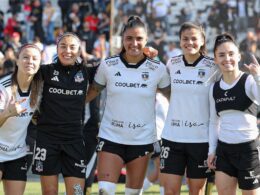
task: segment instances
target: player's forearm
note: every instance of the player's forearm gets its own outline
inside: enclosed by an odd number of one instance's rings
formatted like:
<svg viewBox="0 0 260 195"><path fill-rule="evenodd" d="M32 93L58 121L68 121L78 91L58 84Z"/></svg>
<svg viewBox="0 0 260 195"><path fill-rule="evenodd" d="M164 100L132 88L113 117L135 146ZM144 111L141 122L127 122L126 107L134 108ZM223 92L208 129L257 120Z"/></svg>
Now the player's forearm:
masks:
<svg viewBox="0 0 260 195"><path fill-rule="evenodd" d="M93 83L94 84L90 85L87 93L86 99L86 103L90 102L91 101L99 95L99 94L104 88L103 86Z"/></svg>

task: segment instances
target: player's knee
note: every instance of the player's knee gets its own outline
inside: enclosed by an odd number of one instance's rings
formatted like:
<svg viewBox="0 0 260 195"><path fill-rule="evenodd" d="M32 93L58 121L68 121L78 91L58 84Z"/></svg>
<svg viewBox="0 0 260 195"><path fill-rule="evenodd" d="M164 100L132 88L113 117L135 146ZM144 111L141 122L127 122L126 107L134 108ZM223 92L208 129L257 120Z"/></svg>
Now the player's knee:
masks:
<svg viewBox="0 0 260 195"><path fill-rule="evenodd" d="M50 188L46 189L42 189L42 194L54 195L58 194L58 189Z"/></svg>
<svg viewBox="0 0 260 195"><path fill-rule="evenodd" d="M125 195L141 195L142 193L142 189L135 189L129 188L125 188Z"/></svg>
<svg viewBox="0 0 260 195"><path fill-rule="evenodd" d="M115 193L116 188L116 184L111 182L104 181L100 181L99 183L98 181L99 195L114 195Z"/></svg>

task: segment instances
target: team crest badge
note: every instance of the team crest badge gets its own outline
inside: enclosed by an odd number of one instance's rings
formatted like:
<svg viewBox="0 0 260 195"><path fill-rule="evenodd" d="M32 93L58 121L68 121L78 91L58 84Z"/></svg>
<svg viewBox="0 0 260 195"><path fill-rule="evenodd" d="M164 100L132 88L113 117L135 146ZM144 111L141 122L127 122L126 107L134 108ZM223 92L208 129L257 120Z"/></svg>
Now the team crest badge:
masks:
<svg viewBox="0 0 260 195"><path fill-rule="evenodd" d="M59 75L59 71L55 70L54 69L53 75L58 76Z"/></svg>
<svg viewBox="0 0 260 195"><path fill-rule="evenodd" d="M84 79L82 71L78 71L76 75L74 76L75 82L80 83L83 81L84 81Z"/></svg>
<svg viewBox="0 0 260 195"><path fill-rule="evenodd" d="M142 79L145 81L149 79L149 72L143 72L142 75Z"/></svg>
<svg viewBox="0 0 260 195"><path fill-rule="evenodd" d="M43 171L43 163L42 162L38 160L37 162L36 160L36 171L41 172Z"/></svg>
<svg viewBox="0 0 260 195"><path fill-rule="evenodd" d="M203 69L199 69L198 74L199 77L202 78L205 76L205 70Z"/></svg>

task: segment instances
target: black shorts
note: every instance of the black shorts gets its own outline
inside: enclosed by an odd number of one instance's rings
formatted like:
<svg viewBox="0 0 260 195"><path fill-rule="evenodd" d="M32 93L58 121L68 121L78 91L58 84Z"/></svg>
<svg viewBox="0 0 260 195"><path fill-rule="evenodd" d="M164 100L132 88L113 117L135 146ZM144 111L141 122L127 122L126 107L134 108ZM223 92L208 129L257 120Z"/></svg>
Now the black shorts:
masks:
<svg viewBox="0 0 260 195"><path fill-rule="evenodd" d="M131 161L140 157L142 157L151 153L154 151L154 147L153 144L139 145L126 145L112 142L102 138L99 138L99 141L97 147L97 152L103 151L115 154L121 157L125 163L127 163Z"/></svg>
<svg viewBox="0 0 260 195"><path fill-rule="evenodd" d="M91 159L93 155L96 151L96 149L98 142L97 135L97 131L92 129L88 129L84 131L83 136L84 134L84 139L86 147L85 146L86 150L86 159L87 161L86 160L87 164Z"/></svg>
<svg viewBox="0 0 260 195"><path fill-rule="evenodd" d="M162 139L162 149L160 157L160 169L162 173L174 174L183 176L186 170L187 177L193 179L205 178L214 173L208 168L207 164L208 150L208 143L182 143L174 142Z"/></svg>
<svg viewBox="0 0 260 195"><path fill-rule="evenodd" d="M3 173L2 180L8 180L23 181L27 181L27 158L26 156L24 157L10 161L2 162L0 164L0 169Z"/></svg>
<svg viewBox="0 0 260 195"><path fill-rule="evenodd" d="M34 149L33 162L32 167L32 171L34 174L47 176L50 175L57 175L62 172L63 177L72 177L85 178L86 168L86 149L83 140L77 143L69 144L48 144L40 142L36 142L36 145Z"/></svg>
<svg viewBox="0 0 260 195"><path fill-rule="evenodd" d="M219 141L218 142L216 153L217 158L216 163L216 170L221 171L233 177L237 178L240 189L245 190L252 190L260 187L260 142L258 139L253 141L237 144L229 144Z"/></svg>

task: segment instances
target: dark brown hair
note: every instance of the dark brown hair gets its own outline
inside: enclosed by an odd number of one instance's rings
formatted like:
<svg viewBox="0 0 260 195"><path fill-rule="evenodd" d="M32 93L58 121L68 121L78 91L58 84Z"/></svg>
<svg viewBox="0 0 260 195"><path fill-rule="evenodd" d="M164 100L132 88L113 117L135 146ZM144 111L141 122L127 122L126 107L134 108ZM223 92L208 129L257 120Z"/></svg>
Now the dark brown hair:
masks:
<svg viewBox="0 0 260 195"><path fill-rule="evenodd" d="M194 29L198 30L201 34L202 37L204 41L204 45L201 46L200 50L199 50L202 55L206 55L207 54L206 41L206 37L205 32L202 26L201 25L190 22L184 22L181 26L179 32L179 37L181 40L181 36L183 32L184 31L188 29Z"/></svg>
<svg viewBox="0 0 260 195"><path fill-rule="evenodd" d="M121 36L123 37L124 34L127 29L129 29L139 27L143 28L147 34L147 28L145 24L139 16L133 15L129 17L126 24L123 27L121 31ZM122 52L126 51L125 50L124 46L123 48L123 43L122 45ZM122 41L123 42L123 38Z"/></svg>
<svg viewBox="0 0 260 195"><path fill-rule="evenodd" d="M223 33L221 34L217 36L216 36L214 45L213 50L215 56L215 53L218 46L222 44L227 42L231 42L237 46L238 48L238 46L235 41L233 36L231 34L227 33Z"/></svg>

